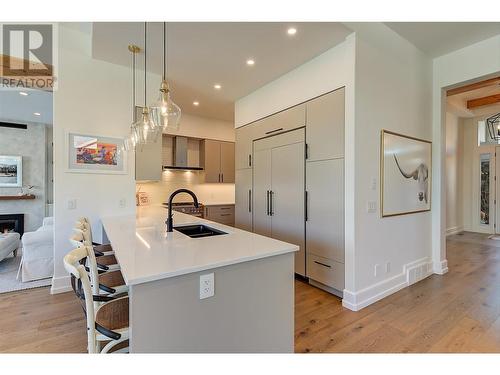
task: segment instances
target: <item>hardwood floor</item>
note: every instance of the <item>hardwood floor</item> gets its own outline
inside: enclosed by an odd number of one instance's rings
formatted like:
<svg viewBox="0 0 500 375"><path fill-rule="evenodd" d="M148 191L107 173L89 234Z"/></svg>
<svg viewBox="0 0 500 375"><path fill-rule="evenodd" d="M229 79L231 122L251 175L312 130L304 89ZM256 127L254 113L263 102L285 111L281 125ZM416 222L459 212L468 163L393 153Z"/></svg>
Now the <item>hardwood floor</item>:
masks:
<svg viewBox="0 0 500 375"><path fill-rule="evenodd" d="M500 352L500 241L489 240L486 235L471 233L449 237L447 243L447 253L449 272L443 276L435 275L400 291L358 312L352 312L342 307L340 300L327 293L300 282L296 284L295 352Z"/></svg>
<svg viewBox="0 0 500 375"><path fill-rule="evenodd" d="M296 281L295 344L296 352L500 352L500 241L490 240L484 235L473 233L448 237L448 255L449 273L443 276L434 275L358 312L353 312L342 307L340 299L300 281ZM50 295L48 287L0 295L0 352L86 352L86 333L84 317L80 305L72 293Z"/></svg>

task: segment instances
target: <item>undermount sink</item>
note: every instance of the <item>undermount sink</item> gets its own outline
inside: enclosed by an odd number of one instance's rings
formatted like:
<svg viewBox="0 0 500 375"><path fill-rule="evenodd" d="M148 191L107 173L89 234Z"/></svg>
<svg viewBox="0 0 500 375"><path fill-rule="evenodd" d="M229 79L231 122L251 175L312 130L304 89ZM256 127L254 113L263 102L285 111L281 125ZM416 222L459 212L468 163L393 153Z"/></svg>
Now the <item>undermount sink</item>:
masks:
<svg viewBox="0 0 500 375"><path fill-rule="evenodd" d="M227 233L210 227L202 224L198 224L194 225L178 226L173 228L173 229L186 235L192 238L199 238L213 236L228 234Z"/></svg>

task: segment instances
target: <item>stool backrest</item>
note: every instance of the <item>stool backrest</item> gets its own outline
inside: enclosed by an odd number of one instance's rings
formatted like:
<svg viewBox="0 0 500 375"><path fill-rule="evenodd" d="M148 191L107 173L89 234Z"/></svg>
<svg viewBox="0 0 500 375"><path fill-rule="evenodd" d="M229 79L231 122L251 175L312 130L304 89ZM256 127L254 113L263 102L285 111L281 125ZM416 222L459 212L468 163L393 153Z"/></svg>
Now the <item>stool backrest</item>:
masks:
<svg viewBox="0 0 500 375"><path fill-rule="evenodd" d="M89 255L89 253L93 253L93 249L85 246L81 246L71 251L64 257L63 261L65 269L70 273L72 279L72 283L75 293L84 303L84 308L87 322L88 344L88 349L89 353L98 353L98 348L95 330L95 313L92 290L88 274L81 262L85 260Z"/></svg>

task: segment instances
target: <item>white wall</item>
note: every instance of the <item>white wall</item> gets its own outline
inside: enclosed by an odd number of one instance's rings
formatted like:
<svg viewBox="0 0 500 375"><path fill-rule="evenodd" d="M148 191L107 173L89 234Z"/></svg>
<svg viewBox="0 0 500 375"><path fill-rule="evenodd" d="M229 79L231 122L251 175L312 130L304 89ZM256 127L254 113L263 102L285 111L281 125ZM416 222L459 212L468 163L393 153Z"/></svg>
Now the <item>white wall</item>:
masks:
<svg viewBox="0 0 500 375"><path fill-rule="evenodd" d="M447 208L446 213L446 230L447 234L452 234L460 232L464 229L463 216L462 212L463 208L463 201L462 194L464 181L462 177L464 160L463 159L463 129L461 119L455 114L451 112L446 112L446 190L447 200L446 204Z"/></svg>
<svg viewBox="0 0 500 375"><path fill-rule="evenodd" d="M431 60L411 44L383 24L377 23L350 23L346 25L356 31L355 118L355 166L350 166L355 172L355 269L346 269L346 272L354 272L354 285L345 289L343 305L355 310L361 308L414 282L409 277L409 270L418 269L421 276L427 276L431 255L431 213L427 212L386 218L381 218L379 213L367 213L367 202L374 201L380 203L380 132L384 129L432 141L431 112L431 93L432 71ZM375 266L379 265L379 273L375 275Z"/></svg>
<svg viewBox="0 0 500 375"><path fill-rule="evenodd" d="M135 197L134 160L133 154L128 154L128 173L124 175L82 174L67 173L65 169L67 164L67 151L65 146L66 134L71 131L115 137L124 137L128 132L131 121L131 92L132 88L130 68L111 64L91 58L91 35L60 24L59 31L59 69L58 73L59 85L58 90L54 92L54 143L55 177L54 189L55 197L55 268L52 289L53 293L69 290L69 279L62 263L62 258L71 248L68 239L72 232L72 227L79 216L87 216L92 220L94 236L98 242L101 238L100 216L135 212ZM77 209L68 210L69 199L77 199ZM150 84L151 101L157 88ZM126 208L120 208L119 200L126 199ZM160 83L160 77L151 77L151 82ZM140 82L137 87L142 87Z"/></svg>
<svg viewBox="0 0 500 375"><path fill-rule="evenodd" d="M35 185L31 192L36 198L33 200L13 200L9 201L5 200L0 201L0 214L24 214L24 232L33 231L39 228L45 215L46 187L46 140L45 136L46 128L46 124L34 123L27 123L27 130L8 128L0 128L0 154L22 156L23 178L22 184L25 188L28 185ZM0 195L16 195L21 192L21 188L17 187L0 187ZM8 119L2 118L2 121L10 122Z"/></svg>
<svg viewBox="0 0 500 375"><path fill-rule="evenodd" d="M450 88L469 81L475 80L492 75L500 71L500 35L498 35L446 55L433 59L432 119L433 137L433 196L434 202L432 214L433 226L432 238L433 254L433 268L435 273L443 274L448 271L446 256L446 210L445 169L446 152L445 101L444 88Z"/></svg>
<svg viewBox="0 0 500 375"><path fill-rule="evenodd" d="M201 117L186 113L182 113L182 114L178 131L169 131L164 134L173 135L180 135L188 137L211 139L234 142L235 140L235 136L234 123L232 122L220 120Z"/></svg>

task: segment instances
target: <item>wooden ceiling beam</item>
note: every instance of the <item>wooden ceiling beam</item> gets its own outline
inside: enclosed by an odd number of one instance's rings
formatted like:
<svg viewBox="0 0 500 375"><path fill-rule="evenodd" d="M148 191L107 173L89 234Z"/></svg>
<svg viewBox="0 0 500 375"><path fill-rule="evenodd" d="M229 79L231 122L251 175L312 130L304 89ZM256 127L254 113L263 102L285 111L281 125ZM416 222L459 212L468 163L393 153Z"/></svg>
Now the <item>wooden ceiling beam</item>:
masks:
<svg viewBox="0 0 500 375"><path fill-rule="evenodd" d="M474 83L456 88L448 90L447 92L447 96L451 96L470 91L482 88L491 86L500 85L500 76L496 77L479 82Z"/></svg>
<svg viewBox="0 0 500 375"><path fill-rule="evenodd" d="M480 98L472 99L467 101L467 108L469 109L473 109L477 107L499 103L500 103L500 94L494 94L496 95L492 95Z"/></svg>

